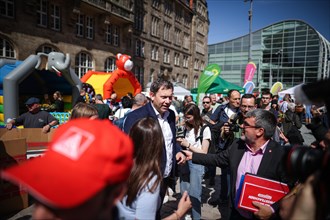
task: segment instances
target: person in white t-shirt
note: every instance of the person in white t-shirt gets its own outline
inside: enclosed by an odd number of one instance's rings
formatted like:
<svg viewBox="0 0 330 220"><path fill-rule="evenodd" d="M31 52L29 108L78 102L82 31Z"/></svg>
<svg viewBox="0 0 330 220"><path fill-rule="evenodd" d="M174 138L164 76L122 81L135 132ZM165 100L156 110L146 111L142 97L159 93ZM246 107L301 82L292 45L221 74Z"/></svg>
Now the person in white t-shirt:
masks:
<svg viewBox="0 0 330 220"><path fill-rule="evenodd" d="M174 104L173 106L173 101L169 108L170 109L174 111L175 115L175 122L177 123L179 119L179 115L175 108Z"/></svg>
<svg viewBox="0 0 330 220"><path fill-rule="evenodd" d="M125 116L125 114L129 112L131 109L132 105L132 101L129 97L125 96L124 97L123 96L121 101L122 105L122 108L118 109L115 113L114 115L115 119L116 120L117 120Z"/></svg>
<svg viewBox="0 0 330 220"><path fill-rule="evenodd" d="M193 152L203 153L206 154L210 145L211 137L211 132L208 126L204 127L203 120L200 114L200 109L194 104L187 104L184 111L185 125L185 133L184 137L176 138L182 147ZM180 188L181 192L188 191L190 198L192 202L192 219L201 219L201 203L202 185L202 181L204 173L204 166L202 165L195 164L190 161L185 166L191 172L180 172Z"/></svg>
<svg viewBox="0 0 330 220"><path fill-rule="evenodd" d="M289 94L285 94L283 98L283 101L280 105L280 112L281 110L284 114L288 109L288 103L292 103L291 95Z"/></svg>

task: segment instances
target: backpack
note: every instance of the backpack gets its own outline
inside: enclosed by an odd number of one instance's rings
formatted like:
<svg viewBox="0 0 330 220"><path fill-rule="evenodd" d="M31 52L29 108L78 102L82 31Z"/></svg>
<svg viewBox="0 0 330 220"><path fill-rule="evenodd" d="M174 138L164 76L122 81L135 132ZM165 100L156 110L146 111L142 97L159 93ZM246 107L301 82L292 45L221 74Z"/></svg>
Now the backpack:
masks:
<svg viewBox="0 0 330 220"><path fill-rule="evenodd" d="M289 129L288 130L285 134L289 141L289 142L291 145L296 144L302 145L304 141L304 139L302 135L300 130L298 128L293 120L286 116L285 117L286 121L290 123ZM293 117L296 118L297 121L299 118L297 119L298 115L294 114Z"/></svg>
<svg viewBox="0 0 330 220"><path fill-rule="evenodd" d="M196 143L199 139L201 144L202 144L203 138L203 133L206 127L209 127L211 131L211 129L210 126L206 125L203 125L201 128L200 133L198 137L196 137ZM208 153L215 153L216 151L214 145L215 147L214 142L212 136L212 131L211 133L211 139L208 150L207 154ZM184 131L184 138L186 135L186 128Z"/></svg>
<svg viewBox="0 0 330 220"><path fill-rule="evenodd" d="M211 132L211 139L213 146L215 150L216 153L220 148L221 147L219 141L220 143L220 135L221 127L222 127L224 123L220 122L218 122L215 124L207 123L210 128Z"/></svg>

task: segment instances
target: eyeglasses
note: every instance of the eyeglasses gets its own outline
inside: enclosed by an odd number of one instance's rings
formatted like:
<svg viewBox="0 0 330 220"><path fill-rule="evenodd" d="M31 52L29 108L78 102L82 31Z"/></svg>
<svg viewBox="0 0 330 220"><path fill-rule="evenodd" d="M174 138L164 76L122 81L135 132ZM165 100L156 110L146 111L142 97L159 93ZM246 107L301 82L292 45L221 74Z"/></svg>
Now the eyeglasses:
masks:
<svg viewBox="0 0 330 220"><path fill-rule="evenodd" d="M259 128L261 127L257 126L250 125L246 122L244 120L243 124L243 128Z"/></svg>
<svg viewBox="0 0 330 220"><path fill-rule="evenodd" d="M241 105L240 107L243 109L254 109L255 107L256 106L251 106Z"/></svg>
<svg viewBox="0 0 330 220"><path fill-rule="evenodd" d="M209 104L211 102L203 102L203 104Z"/></svg>

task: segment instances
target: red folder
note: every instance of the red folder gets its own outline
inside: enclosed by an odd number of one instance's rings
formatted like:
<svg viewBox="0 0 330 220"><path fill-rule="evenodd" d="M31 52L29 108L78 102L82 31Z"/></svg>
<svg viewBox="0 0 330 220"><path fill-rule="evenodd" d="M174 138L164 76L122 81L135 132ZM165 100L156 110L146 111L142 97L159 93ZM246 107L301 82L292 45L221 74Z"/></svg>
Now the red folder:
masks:
<svg viewBox="0 0 330 220"><path fill-rule="evenodd" d="M283 197L289 192L289 188L287 184L272 180L260 177L250 174L245 174L244 180L242 178L241 188L241 192L238 203L238 207L249 211L253 211L253 212L258 210L256 207L252 205L252 202L255 201L265 205L271 205L279 200Z"/></svg>

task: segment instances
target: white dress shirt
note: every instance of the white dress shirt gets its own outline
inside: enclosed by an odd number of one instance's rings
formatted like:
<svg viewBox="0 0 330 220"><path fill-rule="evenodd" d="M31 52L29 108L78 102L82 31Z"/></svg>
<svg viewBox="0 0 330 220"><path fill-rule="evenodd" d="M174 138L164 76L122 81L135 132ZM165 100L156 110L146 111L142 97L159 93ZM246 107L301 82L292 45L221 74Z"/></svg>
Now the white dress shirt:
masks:
<svg viewBox="0 0 330 220"><path fill-rule="evenodd" d="M171 131L170 125L167 119L169 115L169 111L167 111L165 112L163 118L161 115L154 107L152 104L152 106L155 112L161 128L165 142L166 156L166 163L164 175L163 177L165 178L169 176L171 172L172 168L173 148L173 141L172 143L173 136L172 129Z"/></svg>

